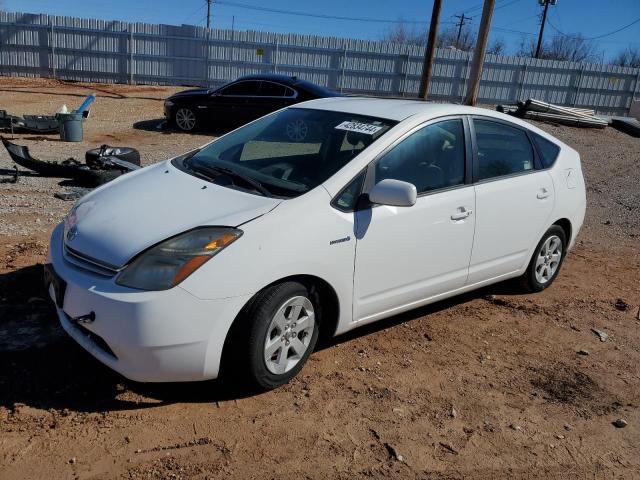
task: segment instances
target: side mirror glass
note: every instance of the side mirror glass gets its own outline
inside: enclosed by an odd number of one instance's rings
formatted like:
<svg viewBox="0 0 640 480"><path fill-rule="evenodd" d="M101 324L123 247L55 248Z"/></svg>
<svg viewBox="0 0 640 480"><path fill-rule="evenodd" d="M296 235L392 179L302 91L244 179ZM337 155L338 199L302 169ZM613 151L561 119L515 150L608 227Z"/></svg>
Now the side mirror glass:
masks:
<svg viewBox="0 0 640 480"><path fill-rule="evenodd" d="M375 185L371 190L369 194L369 201L373 203L377 204L401 207L408 207L412 206L416 203L417 195L416 186L410 183L394 179L384 179Z"/></svg>

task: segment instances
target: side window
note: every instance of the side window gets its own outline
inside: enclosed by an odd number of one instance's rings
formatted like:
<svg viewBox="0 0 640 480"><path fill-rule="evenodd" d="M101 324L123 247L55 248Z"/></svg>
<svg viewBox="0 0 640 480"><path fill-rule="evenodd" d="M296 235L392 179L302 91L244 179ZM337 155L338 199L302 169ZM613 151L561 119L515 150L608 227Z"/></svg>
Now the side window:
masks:
<svg viewBox="0 0 640 480"><path fill-rule="evenodd" d="M464 129L462 120L456 119L435 123L422 128L409 136L378 160L375 169L375 182L390 178L405 181L415 185L418 193L458 185L464 183L465 159Z"/></svg>
<svg viewBox="0 0 640 480"><path fill-rule="evenodd" d="M533 133L532 132L532 136L535 143L544 168L549 168L554 164L560 150L559 146L537 134Z"/></svg>
<svg viewBox="0 0 640 480"><path fill-rule="evenodd" d="M285 86L277 83L267 81L263 81L261 87L260 92L260 96L279 97L284 97L287 89Z"/></svg>
<svg viewBox="0 0 640 480"><path fill-rule="evenodd" d="M241 81L230 85L222 90L222 95L243 96L254 96L258 95L260 87L260 81Z"/></svg>
<svg viewBox="0 0 640 480"><path fill-rule="evenodd" d="M477 143L479 180L492 178L532 170L534 166L534 158L532 146L526 134L523 130L505 125L497 122L474 119L474 125Z"/></svg>
<svg viewBox="0 0 640 480"><path fill-rule="evenodd" d="M362 189L366 172L364 172L359 175L348 185L343 189L333 201L332 205L336 208L343 211L350 211L354 210Z"/></svg>
<svg viewBox="0 0 640 480"><path fill-rule="evenodd" d="M290 88L286 87L285 88L285 96L288 97L293 97L296 95L296 91Z"/></svg>

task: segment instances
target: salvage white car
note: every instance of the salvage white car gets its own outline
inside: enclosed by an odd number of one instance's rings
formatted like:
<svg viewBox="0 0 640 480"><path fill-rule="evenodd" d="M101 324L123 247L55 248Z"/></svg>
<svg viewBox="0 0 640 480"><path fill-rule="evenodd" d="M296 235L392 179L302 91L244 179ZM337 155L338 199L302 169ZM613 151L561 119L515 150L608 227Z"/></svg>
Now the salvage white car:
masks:
<svg viewBox="0 0 640 480"><path fill-rule="evenodd" d="M70 336L103 363L130 379L146 382L209 380L232 370L234 377L266 389L285 383L300 371L321 335L333 336L398 313L516 276L529 291L541 291L554 282L584 220L585 188L578 152L548 134L521 120L488 110L415 101L351 97L314 100L272 113L182 156L129 173L83 197L52 233L45 277L61 323Z"/></svg>

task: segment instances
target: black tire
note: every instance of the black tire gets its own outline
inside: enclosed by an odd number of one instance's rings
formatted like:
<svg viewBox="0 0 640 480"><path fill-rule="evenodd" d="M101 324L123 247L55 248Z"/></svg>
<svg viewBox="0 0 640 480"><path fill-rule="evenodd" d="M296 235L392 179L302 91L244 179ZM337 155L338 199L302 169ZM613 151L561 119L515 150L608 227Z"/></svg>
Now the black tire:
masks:
<svg viewBox="0 0 640 480"><path fill-rule="evenodd" d="M557 277L561 269L562 264L566 255L567 243L566 235L563 229L557 225L552 225L545 233L537 245L525 273L521 278L523 287L530 292L539 292L549 287ZM561 249L559 261L556 268L546 281L540 281L539 277L536 273L538 269L545 265L537 266L538 257L542 257L541 253L543 248L547 242L551 237L557 237L561 243Z"/></svg>
<svg viewBox="0 0 640 480"><path fill-rule="evenodd" d="M98 158L102 156L112 156L134 164L140 166L140 155L138 150L130 147L113 147L106 145L104 145L99 148L88 150L85 155L86 164L90 166L94 166Z"/></svg>
<svg viewBox="0 0 640 480"><path fill-rule="evenodd" d="M177 107L173 113L172 118L172 123L180 130L184 132L188 133L196 131L199 127L198 118L196 112L192 108L188 107ZM191 119L191 122L189 122L185 119Z"/></svg>
<svg viewBox="0 0 640 480"><path fill-rule="evenodd" d="M94 170L85 168L83 169L77 169L74 173L73 178L80 186L94 188L109 182L124 174L121 170Z"/></svg>
<svg viewBox="0 0 640 480"><path fill-rule="evenodd" d="M252 387L261 390L270 390L285 384L298 374L313 351L316 345L320 328L319 315L320 310L317 295L309 291L307 287L298 282L288 281L269 287L257 294L242 314L236 327L234 337L228 353L230 358L224 359L234 371L234 377L244 383L245 381ZM274 317L286 303L297 297L304 297L312 304L314 312L314 330L309 335L306 351L300 357L292 368L280 374L274 373L270 370L265 359L265 345L268 335L275 339L279 338L279 332L274 338L269 328Z"/></svg>

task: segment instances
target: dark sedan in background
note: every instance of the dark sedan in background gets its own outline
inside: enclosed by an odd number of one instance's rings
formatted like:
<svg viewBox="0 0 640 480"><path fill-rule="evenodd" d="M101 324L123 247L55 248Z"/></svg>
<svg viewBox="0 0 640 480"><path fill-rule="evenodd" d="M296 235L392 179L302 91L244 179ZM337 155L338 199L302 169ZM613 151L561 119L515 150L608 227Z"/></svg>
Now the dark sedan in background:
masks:
<svg viewBox="0 0 640 480"><path fill-rule="evenodd" d="M167 120L181 130L189 132L198 129L215 127L225 129L236 127L258 118L276 110L304 101L320 98L340 96L339 93L293 76L270 74L244 76L217 89L195 89L177 93L165 100L164 113Z"/></svg>

